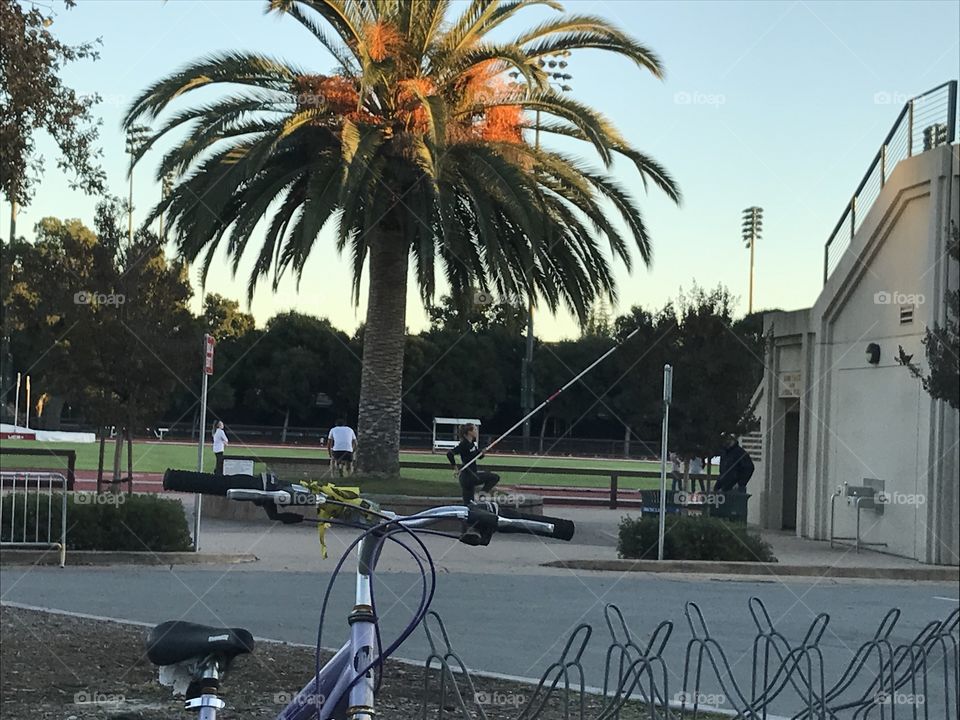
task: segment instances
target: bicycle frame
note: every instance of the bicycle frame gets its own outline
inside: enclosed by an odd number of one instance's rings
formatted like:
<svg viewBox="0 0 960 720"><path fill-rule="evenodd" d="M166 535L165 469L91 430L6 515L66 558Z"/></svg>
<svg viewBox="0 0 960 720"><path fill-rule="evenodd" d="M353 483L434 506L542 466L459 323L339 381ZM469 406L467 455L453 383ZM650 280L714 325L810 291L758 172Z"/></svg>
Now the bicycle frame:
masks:
<svg viewBox="0 0 960 720"><path fill-rule="evenodd" d="M375 681L373 669L369 669L361 675L361 671L371 666L376 656L376 619L373 612L371 581L382 545L394 530L379 534L368 534L358 544L355 598L355 604L348 618L350 625L350 638L319 671L316 675L279 714L277 720L316 720L319 716L323 720L373 720L375 711L374 687ZM445 518L467 519L468 508L461 506L445 506L431 509L412 516L402 517L389 513L382 513L392 525L411 529L428 525ZM331 708L328 701L335 703Z"/></svg>

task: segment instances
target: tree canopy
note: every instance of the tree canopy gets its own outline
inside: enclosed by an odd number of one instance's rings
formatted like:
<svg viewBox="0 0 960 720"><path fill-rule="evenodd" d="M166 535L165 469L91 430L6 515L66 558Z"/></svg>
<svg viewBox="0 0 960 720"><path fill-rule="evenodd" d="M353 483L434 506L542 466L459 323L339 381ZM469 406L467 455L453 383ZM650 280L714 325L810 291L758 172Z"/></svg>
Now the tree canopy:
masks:
<svg viewBox="0 0 960 720"><path fill-rule="evenodd" d="M57 167L74 179L74 186L91 193L104 191L106 176L98 164L100 152L96 145L99 130L90 108L98 101L97 95L80 95L64 83L59 74L66 64L98 58L97 41L71 45L58 40L51 30L52 17L33 4L28 8L17 0L0 0L0 99L0 188L10 203L25 205L31 200L34 185L44 170L44 158L36 152L37 131L44 131L58 145ZM74 0L64 0L67 8L75 6Z"/></svg>

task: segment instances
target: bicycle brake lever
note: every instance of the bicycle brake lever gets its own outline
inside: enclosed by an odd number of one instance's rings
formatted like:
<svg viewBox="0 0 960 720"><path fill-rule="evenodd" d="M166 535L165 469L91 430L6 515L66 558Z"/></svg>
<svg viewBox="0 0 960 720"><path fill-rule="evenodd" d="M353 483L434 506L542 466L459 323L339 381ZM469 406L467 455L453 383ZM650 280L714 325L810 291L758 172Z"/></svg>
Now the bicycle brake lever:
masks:
<svg viewBox="0 0 960 720"><path fill-rule="evenodd" d="M284 524L296 524L304 521L304 516L296 513L284 512L282 513L277 510L277 505L271 502L256 501L264 508L269 519L280 522Z"/></svg>

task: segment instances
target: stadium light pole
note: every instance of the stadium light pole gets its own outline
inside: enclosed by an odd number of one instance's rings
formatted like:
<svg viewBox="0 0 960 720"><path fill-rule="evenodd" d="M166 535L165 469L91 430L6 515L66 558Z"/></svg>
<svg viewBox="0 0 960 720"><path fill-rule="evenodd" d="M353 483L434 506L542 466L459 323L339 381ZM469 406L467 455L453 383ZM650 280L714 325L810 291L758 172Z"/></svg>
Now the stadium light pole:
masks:
<svg viewBox="0 0 960 720"><path fill-rule="evenodd" d="M173 172L169 172L163 176L161 197L163 201L171 195L175 182L175 177ZM161 211L159 215L159 236L161 241L165 243L166 239L164 223L164 213Z"/></svg>
<svg viewBox="0 0 960 720"><path fill-rule="evenodd" d="M749 271L749 287L748 314L752 314L753 310L754 282L754 259L756 242L761 237L763 209L755 206L743 210L742 235L743 240L750 252Z"/></svg>
<svg viewBox="0 0 960 720"><path fill-rule="evenodd" d="M126 139L126 151L130 157L128 203L128 241L132 246L134 233L133 220L133 185L134 163L137 154L146 142L147 137L151 131L147 126L141 125L134 125L128 129Z"/></svg>
<svg viewBox="0 0 960 720"><path fill-rule="evenodd" d="M524 413L528 413L534 408L535 398L533 364L533 357L535 341L534 328L534 296L531 288L528 304L525 352L521 370L521 408ZM564 92L569 92L573 89L564 82L572 79L572 75L565 71L568 65L566 59L570 54L569 50L538 59L538 66L545 71L550 80L550 85ZM523 423L522 433L524 452L530 452L531 423L529 417ZM540 111L537 109L535 116L535 150L540 151ZM509 73L515 79L519 77L518 71Z"/></svg>

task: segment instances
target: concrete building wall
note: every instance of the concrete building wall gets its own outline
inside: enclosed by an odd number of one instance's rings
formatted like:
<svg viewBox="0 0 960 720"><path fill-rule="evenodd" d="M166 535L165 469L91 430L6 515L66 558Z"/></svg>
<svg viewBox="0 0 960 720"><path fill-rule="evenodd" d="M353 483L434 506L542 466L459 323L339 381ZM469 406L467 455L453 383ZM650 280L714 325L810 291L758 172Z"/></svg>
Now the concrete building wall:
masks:
<svg viewBox="0 0 960 720"><path fill-rule="evenodd" d="M958 413L943 402L933 401L897 359L899 347L919 361L925 358L922 339L925 328L944 319L944 291L957 287L957 266L945 253L951 219L958 222L958 160L956 146L935 149L899 163L812 307L806 311L768 314L764 326L771 336L759 412L767 457L759 470L750 520L768 528L789 527L789 515L795 511L797 535L825 540L829 535L831 495L844 484L880 483L890 500L880 512L863 511L861 533L864 542L884 543L882 550L928 562L958 564ZM849 537L855 533L855 511L844 499L837 499L836 534ZM880 346L880 363L868 363L865 350L871 342ZM798 484L794 511L790 484L795 474ZM799 446L799 455L793 462L792 443ZM912 312L912 321L904 322L906 312Z"/></svg>

